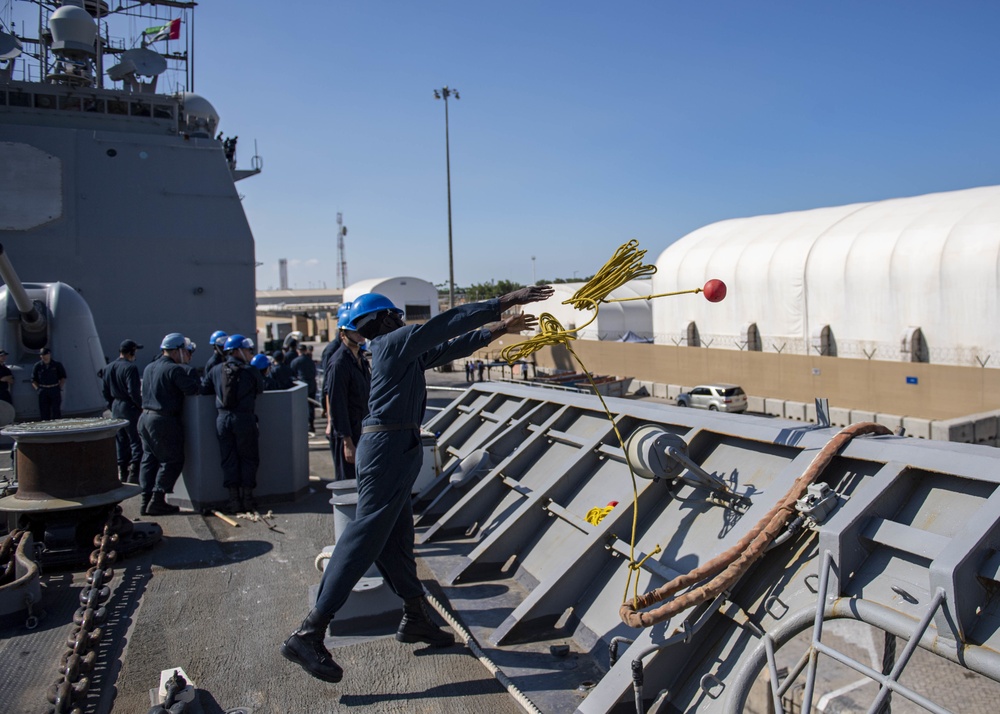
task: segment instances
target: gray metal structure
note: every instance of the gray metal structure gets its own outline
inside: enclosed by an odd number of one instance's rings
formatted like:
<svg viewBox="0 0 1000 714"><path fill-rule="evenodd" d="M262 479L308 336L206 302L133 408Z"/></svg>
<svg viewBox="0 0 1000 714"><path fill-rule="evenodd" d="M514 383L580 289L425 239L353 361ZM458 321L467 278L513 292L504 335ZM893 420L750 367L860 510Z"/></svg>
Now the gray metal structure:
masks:
<svg viewBox="0 0 1000 714"><path fill-rule="evenodd" d="M0 177L5 197L0 203L0 241L14 254L19 273L26 282L61 281L79 292L89 304L105 355L113 360L118 343L127 337L154 348L166 332L180 331L201 342L217 328L250 330L255 323L254 304L255 260L253 238L233 181L260 171L258 156L252 170L238 171L216 136L219 118L207 100L191 92L155 94L160 67L152 49L113 47L106 39L150 23L162 6L165 20L178 13L194 13L194 2L148 3L110 10L105 2L87 3L87 9L100 15L100 25L79 7L41 3L40 23L49 25L51 36L39 29L39 39L19 38L29 53L9 59L0 76ZM193 87L190 64L193 50L183 37L180 51L165 52L180 87Z"/></svg>
<svg viewBox="0 0 1000 714"><path fill-rule="evenodd" d="M870 691L872 712L891 694L894 702L907 699L933 712L949 711L949 701L937 701L900 680L917 646L991 680L1000 680L1000 491L1000 453L994 448L908 439L890 435L855 438L832 460L798 508L798 530L780 538L749 571L718 597L652 627L633 630L619 616L629 572L634 493L629 469L612 425L595 397L508 384L477 384L425 426L438 433L444 471L419 497L418 550L440 580L457 613L542 711L634 711L636 698L659 711L738 712L747 710L751 688L758 680L772 683L774 710L782 712L793 683L807 702L820 695L823 667L835 661L877 681ZM700 412L642 402L608 399L618 429L628 444L632 433L659 435L645 456L630 448L638 467L635 554L640 595L702 564L734 545L785 494L839 429L758 417ZM886 675L833 649L823 641L824 623L837 618L858 620L903 640ZM550 646L568 643L577 660L572 668L544 670ZM812 643L805 657L780 669L786 643L803 634ZM618 503L597 525L585 520L590 509ZM740 498L718 499L715 482L721 481ZM645 681L637 696L632 673L640 660ZM618 647L617 662L611 663L611 643Z"/></svg>

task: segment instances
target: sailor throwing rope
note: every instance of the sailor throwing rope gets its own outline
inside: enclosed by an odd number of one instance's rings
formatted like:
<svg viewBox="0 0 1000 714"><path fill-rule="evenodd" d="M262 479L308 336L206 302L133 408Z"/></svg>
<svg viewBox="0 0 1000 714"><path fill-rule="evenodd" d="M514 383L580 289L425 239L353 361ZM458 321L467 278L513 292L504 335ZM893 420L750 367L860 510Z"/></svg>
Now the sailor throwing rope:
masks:
<svg viewBox="0 0 1000 714"><path fill-rule="evenodd" d="M459 306L438 315L422 325L405 325L402 311L383 295L366 293L353 302L349 317L354 329L370 341L372 356L370 412L363 422L363 434L356 452L358 499L356 519L345 528L321 580L316 602L299 628L282 644L281 654L313 676L328 682L340 682L343 672L324 645L325 632L333 616L343 606L355 585L373 562L392 590L404 601L404 614L395 639L404 642L423 642L436 647L451 645L455 639L431 620L416 569L411 491L421 466L422 452L419 427L426 405L425 369L466 357L504 334L513 334L536 327L537 318L523 314L501 317L511 307L547 300L554 292L550 286L535 286L518 290L493 300Z"/></svg>

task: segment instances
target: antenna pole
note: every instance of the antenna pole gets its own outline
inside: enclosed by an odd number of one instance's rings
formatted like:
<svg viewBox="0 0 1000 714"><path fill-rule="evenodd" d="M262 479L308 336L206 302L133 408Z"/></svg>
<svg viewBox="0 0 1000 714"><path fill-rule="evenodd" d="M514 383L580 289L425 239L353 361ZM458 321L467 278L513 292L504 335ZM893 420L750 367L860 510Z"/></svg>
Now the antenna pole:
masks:
<svg viewBox="0 0 1000 714"><path fill-rule="evenodd" d="M344 238L346 235L347 231L343 224L343 217L341 212L338 212L336 221L338 226L337 233L338 267L337 266L338 280L338 287L342 289L346 288L347 280L347 265L345 251L345 243Z"/></svg>
<svg viewBox="0 0 1000 714"><path fill-rule="evenodd" d="M445 86L439 90L435 89L434 93L435 99L444 99L446 134L446 170L447 192L448 222L448 244L449 266L449 308L453 308L455 304L453 247L452 232L452 218L450 172L450 151L449 130L448 99L453 96L456 100L460 99L458 90Z"/></svg>

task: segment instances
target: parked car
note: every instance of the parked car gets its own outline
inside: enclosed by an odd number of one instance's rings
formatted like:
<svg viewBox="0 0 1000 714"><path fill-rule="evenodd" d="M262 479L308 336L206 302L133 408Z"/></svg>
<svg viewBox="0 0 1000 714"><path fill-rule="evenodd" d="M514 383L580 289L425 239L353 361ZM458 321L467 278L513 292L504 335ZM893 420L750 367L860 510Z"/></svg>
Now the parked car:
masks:
<svg viewBox="0 0 1000 714"><path fill-rule="evenodd" d="M720 383L720 384L702 385L696 386L688 392L684 392L678 395L676 402L677 406L703 408L715 411L734 412L741 413L747 410L747 396L739 385Z"/></svg>

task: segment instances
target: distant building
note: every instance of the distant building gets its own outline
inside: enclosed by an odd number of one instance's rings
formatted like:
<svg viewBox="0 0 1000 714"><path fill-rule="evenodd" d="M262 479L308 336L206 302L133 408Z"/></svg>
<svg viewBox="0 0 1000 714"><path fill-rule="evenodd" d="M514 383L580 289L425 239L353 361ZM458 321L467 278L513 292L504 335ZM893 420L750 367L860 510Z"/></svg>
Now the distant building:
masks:
<svg viewBox="0 0 1000 714"><path fill-rule="evenodd" d="M653 294L701 287L709 278L719 278L728 285L728 298L715 305L693 295L653 300L653 332L657 344L967 366L1000 367L1000 185L913 197L722 221L696 230L665 249L658 258Z"/></svg>
<svg viewBox="0 0 1000 714"><path fill-rule="evenodd" d="M378 293L386 296L398 307L404 311L407 322L424 322L439 313L437 288L431 283L415 277L392 277L363 280L348 286L343 292L343 302L351 302L366 293Z"/></svg>
<svg viewBox="0 0 1000 714"><path fill-rule="evenodd" d="M267 341L281 341L292 331L302 332L305 341L327 341L335 329L337 309L343 301L343 291L328 289L304 289L298 290L287 289L283 290L257 290L256 295L256 312L258 339L262 346Z"/></svg>

